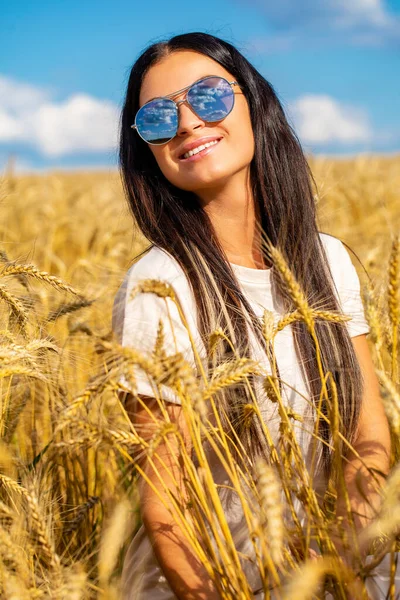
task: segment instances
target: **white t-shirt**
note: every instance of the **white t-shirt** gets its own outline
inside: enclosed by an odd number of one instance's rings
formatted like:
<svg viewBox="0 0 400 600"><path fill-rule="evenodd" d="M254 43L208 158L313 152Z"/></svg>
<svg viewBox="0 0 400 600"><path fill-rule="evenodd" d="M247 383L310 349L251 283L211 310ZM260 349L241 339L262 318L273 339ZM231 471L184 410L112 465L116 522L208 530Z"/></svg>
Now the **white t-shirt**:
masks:
<svg viewBox="0 0 400 600"><path fill-rule="evenodd" d="M123 346L129 346L150 354L154 347L159 321L163 320L167 353L182 352L186 360L195 367L195 358L188 333L182 322L176 304L169 298L163 298L151 293L141 293L130 299L132 288L142 279L159 279L172 285L179 300L189 328L201 357L205 357L205 350L197 326L197 311L194 296L186 276L179 264L170 254L154 246L128 270L114 301L112 326L117 338ZM303 422L294 422L295 433L308 466L311 459L311 433L314 421L307 402L308 394L295 351L291 326L287 326L275 336L274 350L283 386L284 399L294 412L303 416ZM125 558L123 575L124 587L123 600L143 599L167 600L175 598L155 558L143 524L135 536ZM328 257L340 304L344 313L353 318L345 323L351 337L369 332L360 295L360 284L356 270L345 247L340 240L327 234L319 233ZM250 268L230 263L241 287L257 316L262 318L264 309L274 312L275 324L285 312L271 294L271 271ZM228 494L222 486L219 492L228 523L239 551L252 557L253 551L237 495ZM272 404L263 392L261 385L263 376L255 377L257 395L261 412L276 443L279 435L279 417L276 404ZM138 394L153 396L157 395L157 389L150 378L139 368L135 368L136 390ZM229 484L226 473L209 447L207 453L216 484ZM254 357L265 369L265 373L272 372L267 358L254 335L250 330L251 349ZM254 591L261 587L258 569L248 560L242 560L243 568ZM318 460L313 483L314 488L322 494L327 486ZM165 400L179 404L180 400L170 387L162 386L161 393ZM301 523L305 522L300 503L296 503ZM129 390L129 382L121 375L121 381Z"/></svg>

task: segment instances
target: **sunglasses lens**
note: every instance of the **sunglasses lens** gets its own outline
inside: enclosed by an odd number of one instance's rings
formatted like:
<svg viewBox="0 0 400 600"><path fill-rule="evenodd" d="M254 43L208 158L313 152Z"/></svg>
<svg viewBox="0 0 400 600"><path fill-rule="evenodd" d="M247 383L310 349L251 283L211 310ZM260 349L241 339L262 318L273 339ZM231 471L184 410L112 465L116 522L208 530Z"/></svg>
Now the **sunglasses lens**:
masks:
<svg viewBox="0 0 400 600"><path fill-rule="evenodd" d="M215 122L223 119L232 111L235 96L231 86L228 81L220 77L207 77L194 84L188 91L187 100L193 109L201 119L207 122ZM178 126L178 114L175 102L167 98L161 98L152 101L141 107L136 115L135 124L139 133L144 140L151 144L163 144L171 140L176 134Z"/></svg>
<svg viewBox="0 0 400 600"><path fill-rule="evenodd" d="M201 119L208 122L213 122L221 120L227 116L232 110L234 103L234 93L231 86L227 80L219 77L208 77L193 85L188 92L188 100L193 108Z"/></svg>
<svg viewBox="0 0 400 600"><path fill-rule="evenodd" d="M167 142L175 136L177 129L178 122L177 117L177 112L175 104L172 100L165 98L161 98L150 102L141 107L137 113L135 123L142 138L147 142L154 144L163 144Z"/></svg>

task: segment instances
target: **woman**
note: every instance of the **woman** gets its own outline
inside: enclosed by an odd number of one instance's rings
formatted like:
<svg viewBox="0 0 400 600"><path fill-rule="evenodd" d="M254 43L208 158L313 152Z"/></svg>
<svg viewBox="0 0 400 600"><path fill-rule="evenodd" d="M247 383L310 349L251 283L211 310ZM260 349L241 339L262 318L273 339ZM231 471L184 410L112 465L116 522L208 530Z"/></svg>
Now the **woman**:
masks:
<svg viewBox="0 0 400 600"><path fill-rule="evenodd" d="M120 159L125 190L134 219L152 246L129 270L114 302L113 327L122 344L151 352L157 336L159 321L163 321L167 354L180 351L193 367L199 366L176 304L155 294L140 293L132 297L133 287L143 279L159 279L172 284L203 362L209 334L219 325L227 332L242 356L253 356L272 371L260 323L266 309L276 318L296 308L275 266L268 244L279 249L313 308L345 313L353 318L346 322L314 321L325 372L332 371L344 433L366 462L387 474L389 466L390 437L366 336L369 329L364 317L358 278L347 251L338 239L318 231L310 171L296 135L288 123L273 88L233 45L206 33L188 33L149 46L132 66L121 121ZM220 597L207 572L157 496L164 489L149 468L153 486L142 484L140 495L143 524L128 550L123 571L123 599L215 599ZM293 411L303 416L303 424L314 418L305 410L320 397L321 381L313 340L304 320L297 320L277 334L274 348L280 391ZM241 386L220 399L222 425L233 425L250 461L268 453L268 445L256 418L245 424L237 417L244 402L252 402ZM151 437L150 424L158 406L150 380L137 369L135 391L144 402L136 402L134 393L127 395L126 406L133 422ZM345 474L352 505L359 530L376 514L357 491L355 474L360 465L355 455L347 456ZM242 555L251 555L251 541L244 534L241 505L220 488L229 528ZM321 444L312 480L316 492L322 499L333 464L329 443ZM166 385L161 388L170 419L176 423L190 448L190 439L177 393ZM275 441L279 435L279 419L256 374L250 380ZM156 450L171 471L163 470L163 485L168 486L180 474L167 443ZM259 573L252 562L243 560L243 569L255 597L265 597ZM311 465L311 438L305 427L295 431L307 465ZM210 451L210 462L216 483L227 481L223 471ZM330 431L322 418L318 427L321 439L330 442ZM339 500L337 514L346 514ZM375 509L380 499L372 493ZM223 345L226 359L230 345ZM370 473L363 469L366 484Z"/></svg>

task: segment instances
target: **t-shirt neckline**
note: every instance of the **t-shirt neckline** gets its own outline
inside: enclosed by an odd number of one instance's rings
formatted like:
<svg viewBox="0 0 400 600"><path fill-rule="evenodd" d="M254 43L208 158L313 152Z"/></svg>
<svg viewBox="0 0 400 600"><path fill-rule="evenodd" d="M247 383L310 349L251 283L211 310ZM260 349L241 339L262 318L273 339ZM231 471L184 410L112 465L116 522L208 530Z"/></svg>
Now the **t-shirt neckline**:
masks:
<svg viewBox="0 0 400 600"><path fill-rule="evenodd" d="M264 285L269 286L271 282L271 268L265 269L259 269L247 267L230 262L230 264L236 275L239 280L243 282L254 283L260 285Z"/></svg>

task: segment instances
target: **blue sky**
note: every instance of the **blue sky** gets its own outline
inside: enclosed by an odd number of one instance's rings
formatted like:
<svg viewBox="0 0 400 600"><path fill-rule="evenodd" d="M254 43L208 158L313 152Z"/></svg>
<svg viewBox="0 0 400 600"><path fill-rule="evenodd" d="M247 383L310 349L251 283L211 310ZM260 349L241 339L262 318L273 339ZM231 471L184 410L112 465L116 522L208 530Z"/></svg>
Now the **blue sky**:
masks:
<svg viewBox="0 0 400 600"><path fill-rule="evenodd" d="M318 154L343 154L400 152L400 0L218 0L204 0L200 3L177 0L135 0L35 1L21 0L7 5L0 21L0 167L4 167L8 157L13 155L20 170L116 165L117 123L130 68L139 54L149 43L189 31L204 31L221 37L236 45L274 87L307 152Z"/></svg>

